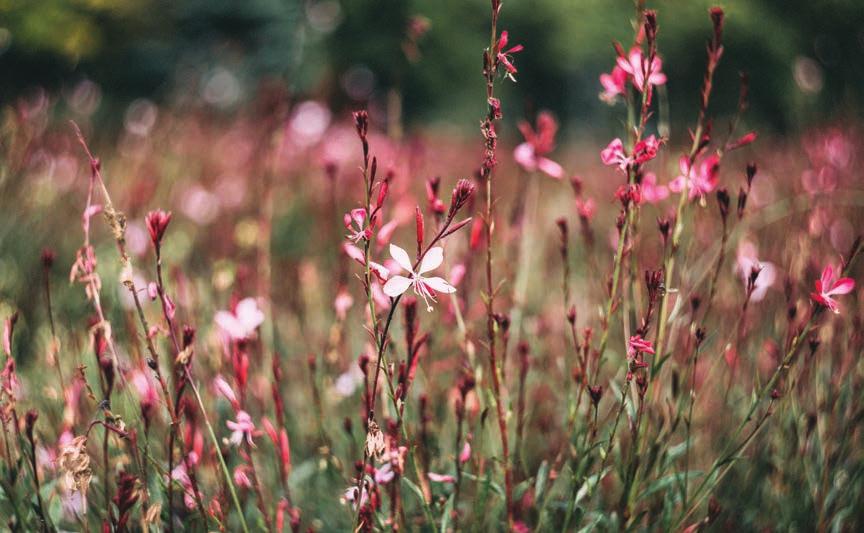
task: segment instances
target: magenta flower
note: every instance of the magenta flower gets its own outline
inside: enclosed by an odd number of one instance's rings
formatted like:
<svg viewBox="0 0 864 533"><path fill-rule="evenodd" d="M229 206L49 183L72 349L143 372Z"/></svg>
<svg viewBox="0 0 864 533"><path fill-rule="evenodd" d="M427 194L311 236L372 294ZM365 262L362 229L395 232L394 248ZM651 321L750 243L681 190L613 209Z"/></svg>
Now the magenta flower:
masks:
<svg viewBox="0 0 864 533"><path fill-rule="evenodd" d="M214 321L232 340L245 340L253 336L256 330L263 322L265 317L263 313L258 307L254 298L245 298L238 303L233 312L227 311L218 311L214 317Z"/></svg>
<svg viewBox="0 0 864 533"><path fill-rule="evenodd" d="M601 151L601 160L605 166L615 166L624 173L632 160L625 154L623 143L620 138L615 138L608 144L606 148Z"/></svg>
<svg viewBox="0 0 864 533"><path fill-rule="evenodd" d="M157 247L159 246L169 223L170 223L173 213L160 210L156 210L147 213L145 217L145 221L152 243Z"/></svg>
<svg viewBox="0 0 864 533"><path fill-rule="evenodd" d="M429 472L428 477L430 481L438 483L455 483L455 477L451 475L441 474L433 472Z"/></svg>
<svg viewBox="0 0 864 533"><path fill-rule="evenodd" d="M651 171L644 174L641 186L641 196L643 201L654 204L669 197L669 191L667 186L657 184L657 175Z"/></svg>
<svg viewBox="0 0 864 533"><path fill-rule="evenodd" d="M610 73L604 73L600 75L599 80L604 89L600 96L600 99L610 104L614 103L618 95L623 95L626 88L627 72L623 69L616 65Z"/></svg>
<svg viewBox="0 0 864 533"><path fill-rule="evenodd" d="M832 297L838 295L846 294L852 291L855 285L854 279L846 278L835 279L835 274L834 269L829 263L822 272L821 278L815 282L816 291L811 294L811 298L818 303L823 305L829 309L835 314L839 314L839 307L836 301Z"/></svg>
<svg viewBox="0 0 864 533"><path fill-rule="evenodd" d="M415 273L407 251L391 243L390 248L390 254L399 266L410 274L410 278L397 275L390 277L383 288L384 293L392 299L402 294L413 285L415 293L424 299L427 305L427 311L432 311L430 301L435 302L434 292L451 293L456 292L456 288L441 277L425 277L424 274L440 266L443 261L443 248L437 247L430 248L421 261L418 269Z"/></svg>
<svg viewBox="0 0 864 533"><path fill-rule="evenodd" d="M545 157L549 153L555 148L555 137L558 127L557 121L549 112L542 112L537 116L536 132L528 122L520 122L519 129L525 139L514 151L514 158L521 167L528 172L540 171L556 179L561 179L563 175L563 168L557 163Z"/></svg>
<svg viewBox="0 0 864 533"><path fill-rule="evenodd" d="M496 46L497 59L504 67L507 72L506 76L513 79L513 74L517 73L517 70L512 63L512 54L520 52L524 49L523 45L516 45L508 49L504 50L509 41L509 36L507 31L503 31Z"/></svg>
<svg viewBox="0 0 864 533"><path fill-rule="evenodd" d="M654 354L655 352L651 342L643 339L641 335L630 336L628 344L628 355L630 358L634 358L640 353Z"/></svg>
<svg viewBox="0 0 864 533"><path fill-rule="evenodd" d="M683 191L685 184L688 186L688 196L690 200L698 197L701 198L715 189L718 183L719 165L719 155L713 154L692 167L691 169L687 155L682 155L679 160L679 166L681 174L674 179L669 185L670 190L677 193Z"/></svg>
<svg viewBox="0 0 864 533"><path fill-rule="evenodd" d="M229 440L233 445L238 446L241 444L244 438L248 444L254 447L253 434L255 431L255 427L251 417L246 411L241 410L237 412L237 421L227 421L226 424L228 428L232 430L232 433Z"/></svg>
<svg viewBox="0 0 864 533"><path fill-rule="evenodd" d="M661 72L662 66L662 62L660 58L655 56L649 65L640 47L633 47L627 57L617 57L617 64L622 70L628 74L635 88L641 92L646 85L646 73L648 84L654 86L666 84L667 79L665 74Z"/></svg>
<svg viewBox="0 0 864 533"><path fill-rule="evenodd" d="M366 228L366 223L367 213L365 208L356 208L345 214L343 220L345 226L349 233L346 236L346 238L356 244L362 240L369 240L372 235L372 231L371 226Z"/></svg>

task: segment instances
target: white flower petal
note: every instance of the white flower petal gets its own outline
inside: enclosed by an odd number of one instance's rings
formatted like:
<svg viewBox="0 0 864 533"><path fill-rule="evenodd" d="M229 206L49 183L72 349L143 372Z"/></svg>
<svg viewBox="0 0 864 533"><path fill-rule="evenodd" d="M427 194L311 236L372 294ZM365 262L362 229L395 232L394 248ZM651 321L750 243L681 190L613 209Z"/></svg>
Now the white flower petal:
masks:
<svg viewBox="0 0 864 533"><path fill-rule="evenodd" d="M409 288L412 283L410 279L403 276L398 276L398 275L390 278L383 287L383 291L386 295L394 298L402 294Z"/></svg>
<svg viewBox="0 0 864 533"><path fill-rule="evenodd" d="M443 261L443 247L433 247L426 253L421 262L418 272L420 274L433 270L441 265Z"/></svg>
<svg viewBox="0 0 864 533"><path fill-rule="evenodd" d="M430 278L423 278L423 283L431 288L437 292L446 293L452 293L456 292L456 288L451 285L441 277L432 277Z"/></svg>
<svg viewBox="0 0 864 533"><path fill-rule="evenodd" d="M389 247L390 253L392 258L405 270L409 272L413 272L413 266L411 262L410 258L407 252L403 249L396 245L391 243Z"/></svg>

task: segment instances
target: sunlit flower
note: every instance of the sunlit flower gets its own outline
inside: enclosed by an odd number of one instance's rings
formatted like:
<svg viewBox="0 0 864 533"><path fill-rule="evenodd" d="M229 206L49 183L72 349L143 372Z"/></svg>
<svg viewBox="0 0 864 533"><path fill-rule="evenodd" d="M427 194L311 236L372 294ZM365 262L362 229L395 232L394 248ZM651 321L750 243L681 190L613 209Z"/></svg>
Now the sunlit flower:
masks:
<svg viewBox="0 0 864 533"><path fill-rule="evenodd" d="M428 250L424 256L416 273L407 252L398 246L390 244L390 253L392 257L400 267L409 273L410 277L396 275L391 277L383 287L384 293L392 298L396 297L402 294L413 285L415 293L424 299L427 305L427 311L431 311L432 307L429 301L436 302L434 292L451 293L456 292L455 288L442 278L438 277L425 277L424 274L440 266L443 261L443 247L434 247Z"/></svg>
<svg viewBox="0 0 864 533"><path fill-rule="evenodd" d="M264 314L258 307L255 298L246 298L238 302L233 312L227 311L221 311L217 312L214 318L217 325L233 340L244 340L253 336L256 330L264 321Z"/></svg>
<svg viewBox="0 0 864 533"><path fill-rule="evenodd" d="M835 314L839 314L839 307L836 301L832 297L838 295L846 294L852 291L855 285L854 280L850 278L845 278L835 279L835 271L833 266L829 264L825 268L822 273L821 278L815 282L815 292L811 293L811 298L818 303L823 305L829 309ZM838 274L840 270L838 267Z"/></svg>

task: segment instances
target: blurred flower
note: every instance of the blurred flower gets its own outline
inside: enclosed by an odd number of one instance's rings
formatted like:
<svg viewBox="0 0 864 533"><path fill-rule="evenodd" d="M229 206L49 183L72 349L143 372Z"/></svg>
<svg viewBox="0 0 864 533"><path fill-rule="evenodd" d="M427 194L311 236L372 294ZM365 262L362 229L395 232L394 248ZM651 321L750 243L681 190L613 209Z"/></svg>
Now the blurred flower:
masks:
<svg viewBox="0 0 864 533"><path fill-rule="evenodd" d="M664 185L657 185L657 177L655 173L651 172L647 172L643 177L641 185L641 197L646 202L654 204L668 197L669 193L668 187Z"/></svg>
<svg viewBox="0 0 864 533"><path fill-rule="evenodd" d="M214 317L214 322L233 340L244 340L253 336L256 330L263 322L265 318L263 312L258 308L256 300L250 297L242 300L237 304L233 312L225 311L218 311Z"/></svg>
<svg viewBox="0 0 864 533"><path fill-rule="evenodd" d="M713 154L692 167L691 169L688 156L682 155L679 159L679 166L681 174L674 179L669 185L669 189L673 192L678 193L684 190L685 184L688 186L688 196L690 200L698 197L702 198L716 188L718 182L719 166L719 155Z"/></svg>
<svg viewBox="0 0 864 533"><path fill-rule="evenodd" d="M753 269L755 268L759 269L759 274L755 280L753 290L750 299L755 302L761 301L764 297L768 289L776 282L777 270L773 263L760 261L757 257L757 251L755 245L747 241L742 241L738 248L737 257L736 270L743 280L746 285Z"/></svg>
<svg viewBox="0 0 864 533"><path fill-rule="evenodd" d="M434 472L429 472L428 477L430 481L440 483L455 483L455 477L451 475L438 474Z"/></svg>
<svg viewBox="0 0 864 533"><path fill-rule="evenodd" d="M557 121L549 112L542 112L537 116L536 133L529 123L522 121L518 127L526 141L517 146L514 152L514 157L517 163L527 172L532 172L539 170L553 178L560 179L563 175L563 168L557 163L545 157L549 153L555 148L555 137L558 127Z"/></svg>
<svg viewBox="0 0 864 533"><path fill-rule="evenodd" d="M839 314L839 306L832 296L846 294L852 291L855 285L854 281L850 278L845 278L835 279L835 271L833 266L829 264L825 268L822 273L821 278L815 282L816 291L811 294L811 298L818 303L823 305L829 309L835 314ZM838 268L838 274L842 271Z"/></svg>
<svg viewBox="0 0 864 533"><path fill-rule="evenodd" d="M238 446L241 444L244 438L248 444L254 447L253 436L255 429L255 427L251 417L246 411L241 410L237 412L237 421L227 421L226 424L228 428L232 430L232 433L229 440L233 445Z"/></svg>
<svg viewBox="0 0 864 533"><path fill-rule="evenodd" d="M627 78L627 72L616 64L610 73L604 73L600 75L599 80L604 89L600 96L601 100L611 104L615 102L617 96L624 94Z"/></svg>
<svg viewBox="0 0 864 533"><path fill-rule="evenodd" d="M247 489L252 487L252 484L247 474L249 470L248 465L239 465L235 467L233 474L234 483L238 486Z"/></svg>
<svg viewBox="0 0 864 533"><path fill-rule="evenodd" d="M450 293L457 292L455 288L442 278L438 277L428 278L422 275L442 265L443 259L443 247L432 247L423 257L417 272L415 273L409 257L405 250L391 243L389 252L399 266L410 274L410 278L397 275L391 277L383 287L384 293L392 298L399 296L413 285L415 293L423 298L427 305L427 312L432 310L429 300L435 302L434 292Z"/></svg>

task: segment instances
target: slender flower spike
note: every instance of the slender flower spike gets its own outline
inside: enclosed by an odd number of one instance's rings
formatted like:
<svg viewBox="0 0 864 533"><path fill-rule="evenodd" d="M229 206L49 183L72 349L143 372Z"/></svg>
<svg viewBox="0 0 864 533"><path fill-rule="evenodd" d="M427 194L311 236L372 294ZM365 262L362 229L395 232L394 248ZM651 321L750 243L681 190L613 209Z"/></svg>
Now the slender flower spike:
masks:
<svg viewBox="0 0 864 533"><path fill-rule="evenodd" d="M237 421L227 421L226 424L228 428L232 430L232 433L229 440L234 446L239 446L245 437L248 444L254 447L254 443L252 439L255 427L250 415L245 411L241 410L237 412Z"/></svg>
<svg viewBox="0 0 864 533"><path fill-rule="evenodd" d="M558 124L554 117L548 112L542 112L537 117L536 132L528 122L520 122L519 127L520 131L525 139L524 143L518 145L514 151L514 158L521 167L528 172L540 171L556 179L561 179L564 172L561 165L545 157L549 153L555 148L555 136L558 128Z"/></svg>
<svg viewBox="0 0 864 533"><path fill-rule="evenodd" d="M440 266L443 261L443 247L434 247L429 249L422 259L416 273L413 268L408 253L403 249L391 243L390 248L390 255L402 269L409 273L410 277L396 275L391 277L384 286L383 290L386 295L394 298L402 294L413 285L415 293L424 299L427 305L427 311L431 312L432 308L430 301L436 302L434 292L451 293L457 292L455 288L441 277L425 277L424 274Z"/></svg>
<svg viewBox="0 0 864 533"><path fill-rule="evenodd" d="M846 294L852 291L855 285L854 280L850 278L845 278L835 279L835 274L834 269L829 263L822 272L821 278L815 282L816 291L811 294L811 298L818 303L825 306L835 314L839 314L839 307L836 301L832 297L838 295Z"/></svg>
<svg viewBox="0 0 864 533"><path fill-rule="evenodd" d="M344 215L343 220L345 226L349 233L345 237L355 244L363 240L369 240L372 235L372 231L371 227L366 227L367 211L363 208L353 209Z"/></svg>

